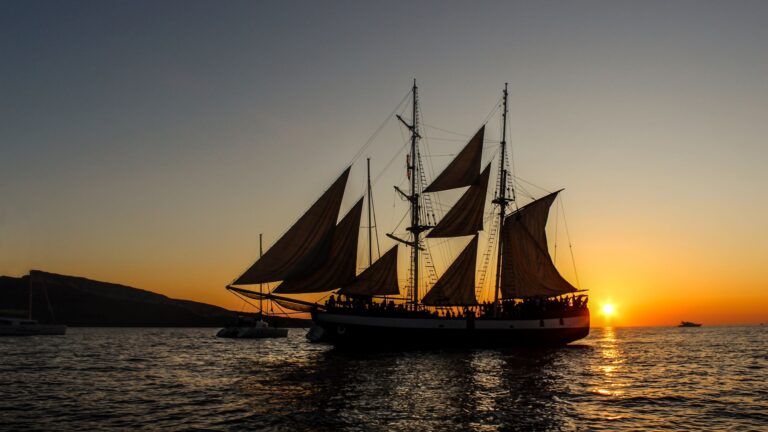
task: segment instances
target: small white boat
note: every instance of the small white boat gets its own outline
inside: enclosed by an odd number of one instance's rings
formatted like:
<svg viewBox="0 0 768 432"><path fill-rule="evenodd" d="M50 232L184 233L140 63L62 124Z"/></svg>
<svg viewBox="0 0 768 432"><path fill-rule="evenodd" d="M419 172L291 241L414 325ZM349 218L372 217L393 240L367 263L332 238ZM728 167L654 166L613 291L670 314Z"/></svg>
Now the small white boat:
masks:
<svg viewBox="0 0 768 432"><path fill-rule="evenodd" d="M43 335L64 335L66 332L66 326L62 324L41 324L35 320L6 317L0 317L0 336L20 336Z"/></svg>
<svg viewBox="0 0 768 432"><path fill-rule="evenodd" d="M238 325L226 327L220 330L217 334L218 337L234 338L278 338L287 337L288 329L282 328L270 327L268 323L262 320L250 320L246 319L241 321Z"/></svg>

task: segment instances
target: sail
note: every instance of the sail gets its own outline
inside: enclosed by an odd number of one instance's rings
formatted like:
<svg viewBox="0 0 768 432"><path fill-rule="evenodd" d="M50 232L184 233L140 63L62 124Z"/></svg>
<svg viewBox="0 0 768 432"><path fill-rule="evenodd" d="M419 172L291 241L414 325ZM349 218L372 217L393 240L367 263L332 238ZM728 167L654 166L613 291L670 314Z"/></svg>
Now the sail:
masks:
<svg viewBox="0 0 768 432"><path fill-rule="evenodd" d="M554 296L577 291L574 287L561 276L555 267L549 254L545 229L550 207L559 191L541 198L523 207L511 214L505 219L502 231L503 241L502 261L501 292L503 298L517 298L541 296Z"/></svg>
<svg viewBox="0 0 768 432"><path fill-rule="evenodd" d="M469 142L453 160L423 192L435 192L468 186L474 183L480 172L485 127L484 124Z"/></svg>
<svg viewBox="0 0 768 432"><path fill-rule="evenodd" d="M284 308L300 312L310 312L315 305L315 303L299 300L292 299L284 297L276 296L270 293L262 293L239 288L228 286L227 289L234 292L239 295L258 300L270 300Z"/></svg>
<svg viewBox="0 0 768 432"><path fill-rule="evenodd" d="M398 247L396 245L388 251L364 271L351 283L343 287L339 290L339 294L365 296L390 295L395 295L399 294L399 290L397 268Z"/></svg>
<svg viewBox="0 0 768 432"><path fill-rule="evenodd" d="M472 235L483 229L483 219L487 189L490 171L490 163L480 176L449 211L427 236L427 238L455 237Z"/></svg>
<svg viewBox="0 0 768 432"><path fill-rule="evenodd" d="M354 280L355 276L360 222L362 211L363 199L361 198L338 224L334 232L328 257L324 264L314 272L306 276L295 278L287 278L272 292L282 294L292 294L322 292L330 291Z"/></svg>
<svg viewBox="0 0 768 432"><path fill-rule="evenodd" d="M342 174L293 226L255 263L233 283L237 285L270 282L287 279L292 276L310 273L323 263L327 255L350 169L348 167Z"/></svg>
<svg viewBox="0 0 768 432"><path fill-rule="evenodd" d="M312 307L305 304L297 303L291 301L285 300L273 300L276 304L282 307L282 308L298 312L305 312L307 313L312 311Z"/></svg>
<svg viewBox="0 0 768 432"><path fill-rule="evenodd" d="M422 304L433 305L472 305L477 304L475 293L475 276L478 238L475 236L458 257L446 271L429 292L422 298Z"/></svg>

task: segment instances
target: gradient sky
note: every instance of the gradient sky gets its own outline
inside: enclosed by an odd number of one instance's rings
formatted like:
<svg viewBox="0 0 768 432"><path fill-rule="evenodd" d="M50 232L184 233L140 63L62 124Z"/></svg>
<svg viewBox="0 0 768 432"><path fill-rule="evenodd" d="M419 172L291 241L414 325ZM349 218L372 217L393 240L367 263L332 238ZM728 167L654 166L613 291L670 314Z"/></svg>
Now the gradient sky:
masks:
<svg viewBox="0 0 768 432"><path fill-rule="evenodd" d="M417 77L425 123L460 134L426 128L428 150L435 155L455 154L465 136L473 134L497 103L504 81L510 84L510 135L517 175L547 190L566 188L563 198L581 288L590 289L592 306L612 301L619 311L613 325L668 325L684 319L715 323L768 322L768 144L768 3L760 1L343 2L1 1L0 9L0 274L22 275L32 268L126 284L181 298L204 301L239 310L243 303L222 289L258 257L258 233L264 232L266 247L318 197L382 123L390 119L363 156L372 156L375 175L394 157L398 158L374 186L382 234L396 224L403 212L391 186L404 180L403 132L389 116ZM363 192L364 167L359 161L353 169L343 211ZM498 116L489 121L487 137L499 140ZM569 259L559 255L558 265L573 280ZM435 157L436 170L449 160ZM605 323L595 308L594 323Z"/></svg>

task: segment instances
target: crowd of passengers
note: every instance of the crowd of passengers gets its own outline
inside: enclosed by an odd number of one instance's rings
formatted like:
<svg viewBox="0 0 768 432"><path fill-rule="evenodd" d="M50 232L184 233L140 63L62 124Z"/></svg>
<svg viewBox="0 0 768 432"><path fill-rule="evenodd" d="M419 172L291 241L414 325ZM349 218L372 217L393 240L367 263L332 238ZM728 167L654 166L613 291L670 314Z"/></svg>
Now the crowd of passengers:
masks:
<svg viewBox="0 0 768 432"><path fill-rule="evenodd" d="M498 304L487 302L466 306L433 306L417 305L384 299L376 301L371 297L345 296L341 294L337 295L332 294L325 304L326 310L347 313L386 316L413 317L433 317L464 318L471 316L478 318L536 319L570 316L582 313L587 307L588 297L584 295L573 295L550 298L525 298L521 300L503 300Z"/></svg>

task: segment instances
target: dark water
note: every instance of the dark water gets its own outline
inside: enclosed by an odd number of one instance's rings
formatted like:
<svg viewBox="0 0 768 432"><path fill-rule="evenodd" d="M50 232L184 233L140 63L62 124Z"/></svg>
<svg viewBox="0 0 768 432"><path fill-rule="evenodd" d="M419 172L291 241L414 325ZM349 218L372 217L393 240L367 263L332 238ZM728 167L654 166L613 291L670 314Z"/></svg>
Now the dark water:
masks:
<svg viewBox="0 0 768 432"><path fill-rule="evenodd" d="M65 337L0 338L0 428L11 430L203 429L224 430L523 430L768 430L768 327L704 327L696 329L660 328L593 329L591 336L580 343L559 349L489 350L352 355L304 342L302 330L291 330L288 340L230 340L213 337L216 329L71 329Z"/></svg>

